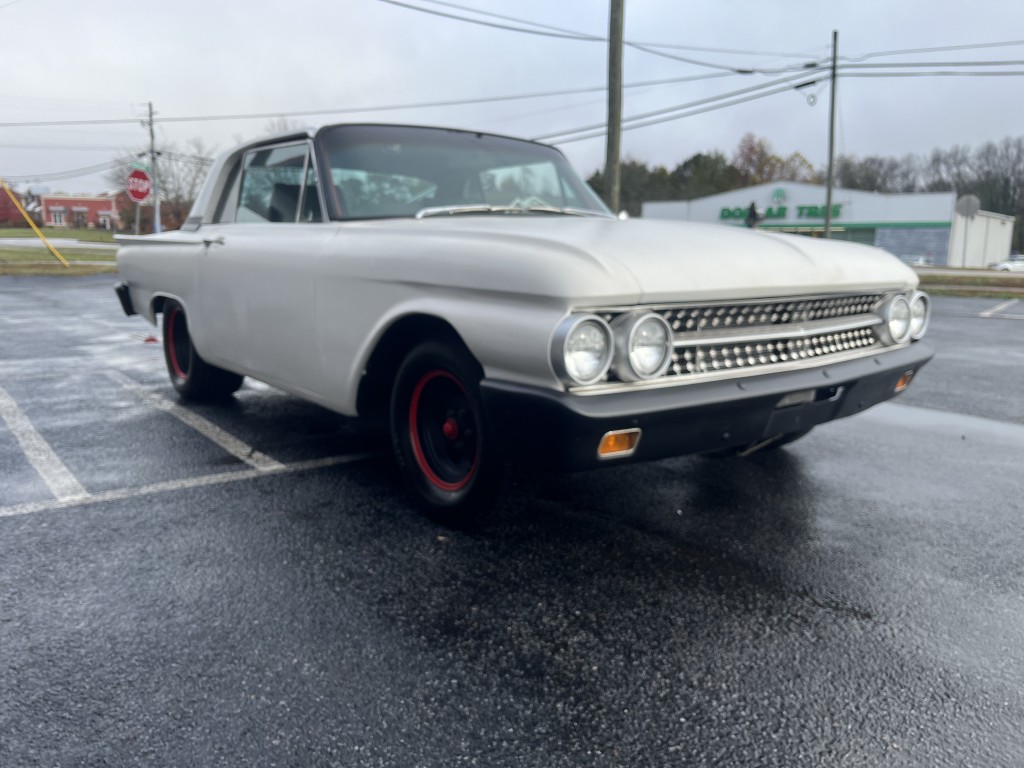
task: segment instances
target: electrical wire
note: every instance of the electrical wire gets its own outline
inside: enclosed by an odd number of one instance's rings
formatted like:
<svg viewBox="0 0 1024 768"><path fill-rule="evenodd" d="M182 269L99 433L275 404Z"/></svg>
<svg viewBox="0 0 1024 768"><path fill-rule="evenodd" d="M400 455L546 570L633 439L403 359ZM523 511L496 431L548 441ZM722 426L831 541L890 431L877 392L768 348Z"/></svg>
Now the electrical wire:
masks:
<svg viewBox="0 0 1024 768"><path fill-rule="evenodd" d="M779 88L761 93L756 93L740 98L676 114L665 116L655 119L623 125L621 131L627 131L647 127L701 114L763 98L792 90L794 86L784 86ZM602 137L606 135L606 128L585 134L551 142L557 146L589 139Z"/></svg>
<svg viewBox="0 0 1024 768"><path fill-rule="evenodd" d="M1024 45L1024 40L969 44L936 47L873 52L856 57L842 56L837 57L842 61L858 62L877 57L939 52L958 50L970 50L999 47L1011 47Z"/></svg>
<svg viewBox="0 0 1024 768"><path fill-rule="evenodd" d="M606 91L606 85L567 89L511 95L466 99L351 108L350 107L288 112L274 112L174 117L154 117L154 123L200 122L274 118L279 117L305 117L329 115L354 114L469 105L552 97ZM140 118L121 119L12 122L0 123L0 128L125 124L146 122ZM733 73L714 72L683 77L652 80L625 84L623 88L635 88L697 81L729 76Z"/></svg>
<svg viewBox="0 0 1024 768"><path fill-rule="evenodd" d="M37 150L64 150L87 151L133 151L127 150L123 147L111 146L81 146L59 145L15 145L5 144L0 146L0 149Z"/></svg>
<svg viewBox="0 0 1024 768"><path fill-rule="evenodd" d="M19 183L42 182L63 180L83 176L92 175L116 168L121 164L117 161L109 161L104 163L82 168L66 171L43 174L38 174L23 176L5 176L6 182Z"/></svg>
<svg viewBox="0 0 1024 768"><path fill-rule="evenodd" d="M978 61L912 62L870 63L845 63L836 67L841 70L862 69L869 69L935 67L967 67L971 68L980 67L1011 66L1024 65L1023 60Z"/></svg>
<svg viewBox="0 0 1024 768"><path fill-rule="evenodd" d="M837 76L844 79L857 78L932 77L990 77L1019 76L1024 75L1024 71L1018 70L1012 70L993 72L964 72L936 70L928 72L906 72L838 73Z"/></svg>
<svg viewBox="0 0 1024 768"><path fill-rule="evenodd" d="M822 78L813 78L809 81L797 83L814 74L825 72L826 68L820 68L815 70L786 77L749 87L692 102L630 116L622 119L623 130L629 124L649 118L661 116L675 112L751 94L777 86L786 85L782 90L789 90L814 84ZM579 133L586 133L600 129L606 129L606 123L600 123L569 130L565 130L538 137L534 140L546 141Z"/></svg>
<svg viewBox="0 0 1024 768"><path fill-rule="evenodd" d="M561 33L572 36L577 39L591 41L606 42L608 38L597 37L573 30L557 27L536 22L480 10L443 0L418 0L422 2L452 8L478 15L531 26L540 29ZM459 20L472 22L473 20L455 16ZM519 31L530 31L528 30L515 30ZM411 7L415 10L421 9Z"/></svg>
<svg viewBox="0 0 1024 768"><path fill-rule="evenodd" d="M592 42L602 42L607 39L574 32L559 32L511 26L477 19L473 19L444 12L420 7L396 0L378 0L381 2L432 15L503 30L556 38L578 40ZM494 15L475 11L471 11L483 15Z"/></svg>
<svg viewBox="0 0 1024 768"><path fill-rule="evenodd" d="M494 13L483 11L441 0L419 0L471 13L527 26L511 26L426 8L397 0L379 0L385 3L428 14L450 19L504 30L555 38L576 40L587 42L607 42L607 38ZM672 48L677 47L658 44L652 45L625 40L624 45L638 51L684 63L741 74L751 74L755 73L774 74L792 70L792 68L769 70L739 67L669 54L654 48ZM798 54L783 54L804 58Z"/></svg>

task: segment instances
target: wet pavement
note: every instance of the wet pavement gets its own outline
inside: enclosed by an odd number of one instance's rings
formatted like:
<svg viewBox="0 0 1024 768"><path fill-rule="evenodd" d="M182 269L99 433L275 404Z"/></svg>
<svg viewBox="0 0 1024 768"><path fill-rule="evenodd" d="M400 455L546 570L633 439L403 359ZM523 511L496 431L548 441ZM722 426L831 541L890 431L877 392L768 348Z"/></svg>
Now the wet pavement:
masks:
<svg viewBox="0 0 1024 768"><path fill-rule="evenodd" d="M161 351L144 320L122 316L106 275L93 278L0 278L0 765L669 766L1019 766L1024 762L1024 575L1021 474L1024 458L1024 398L1017 393L1024 357L1024 303L938 297L930 335L938 355L898 401L823 427L782 451L738 461L689 457L568 476L512 471L499 506L471 532L438 528L411 510L378 443L355 423L265 387L247 384L230 406L181 407L165 380Z"/></svg>

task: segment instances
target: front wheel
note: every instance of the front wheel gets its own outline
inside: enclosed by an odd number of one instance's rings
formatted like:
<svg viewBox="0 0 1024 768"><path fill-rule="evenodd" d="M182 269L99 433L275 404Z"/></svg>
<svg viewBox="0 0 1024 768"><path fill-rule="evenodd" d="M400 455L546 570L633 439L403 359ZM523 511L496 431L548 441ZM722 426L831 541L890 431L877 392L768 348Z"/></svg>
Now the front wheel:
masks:
<svg viewBox="0 0 1024 768"><path fill-rule="evenodd" d="M391 439L398 464L415 499L428 514L444 523L456 525L468 522L475 513L483 510L492 502L501 480L503 461L497 443L487 426L479 395L480 369L468 352L450 345L428 341L412 350L399 369L392 394L390 412Z"/></svg>
<svg viewBox="0 0 1024 768"><path fill-rule="evenodd" d="M163 335L165 360L172 385L183 398L191 400L211 400L225 398L240 388L244 377L208 364L199 355L192 343L184 310L177 301L167 300L163 308Z"/></svg>

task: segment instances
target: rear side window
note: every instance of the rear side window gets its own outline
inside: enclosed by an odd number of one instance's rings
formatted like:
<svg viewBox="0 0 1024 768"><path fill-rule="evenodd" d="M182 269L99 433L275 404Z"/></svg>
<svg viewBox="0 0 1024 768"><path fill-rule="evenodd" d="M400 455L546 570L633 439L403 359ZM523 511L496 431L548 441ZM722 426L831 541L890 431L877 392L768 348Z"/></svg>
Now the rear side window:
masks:
<svg viewBox="0 0 1024 768"><path fill-rule="evenodd" d="M242 165L241 183L234 221L239 222L273 222L277 223L318 222L323 220L315 174L310 158L309 143L304 143L258 148L246 153Z"/></svg>

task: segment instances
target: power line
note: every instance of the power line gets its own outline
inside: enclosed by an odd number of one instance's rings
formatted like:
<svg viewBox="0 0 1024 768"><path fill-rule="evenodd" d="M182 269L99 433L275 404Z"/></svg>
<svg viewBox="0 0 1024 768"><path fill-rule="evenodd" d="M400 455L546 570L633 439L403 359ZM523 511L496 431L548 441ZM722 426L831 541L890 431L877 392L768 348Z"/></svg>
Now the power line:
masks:
<svg viewBox="0 0 1024 768"><path fill-rule="evenodd" d="M82 146L60 145L33 145L29 144L25 145L17 145L6 144L0 145L0 149L51 150L99 151L133 151L128 150L124 147L112 146Z"/></svg>
<svg viewBox="0 0 1024 768"><path fill-rule="evenodd" d="M306 117L328 115L353 114L469 105L561 96L605 91L606 85L501 96L466 99L351 108L339 108L285 112L279 111L273 112L154 118L154 123L200 122L274 118L279 117ZM119 119L10 122L0 124L0 128L122 124L146 123L140 118ZM689 82L728 76L732 74L718 72L682 77L653 80L624 84L625 89Z"/></svg>
<svg viewBox="0 0 1024 768"><path fill-rule="evenodd" d="M420 7L395 0L379 0L385 3L428 14L451 19L504 30L555 38L579 40L591 42L601 42L606 39L597 36L591 36L573 32L559 32L517 27L476 19L472 19L440 11ZM485 15L494 15L476 11L471 11ZM529 24L530 22L519 22Z"/></svg>
<svg viewBox="0 0 1024 768"><path fill-rule="evenodd" d="M442 6L471 13L476 15L490 17L560 33L585 41L607 42L607 38L515 17L507 16L477 9L445 0L418 0L418 2ZM637 46L724 54L804 59L812 58L810 54L802 53L707 47L640 41L628 41ZM857 57L840 56L839 60L850 61L859 61L882 56L961 50L967 50L1024 45L1024 40L1008 41L967 44L874 52ZM457 20L475 23L475 20L457 16L451 16ZM405 4L402 6L429 13L428 10ZM532 30L516 29L511 30L527 32Z"/></svg>
<svg viewBox="0 0 1024 768"><path fill-rule="evenodd" d="M439 0L419 0L457 9L477 15L495 18L526 26L511 26L422 7L397 0L379 0L382 2L427 14L478 25L510 31L541 36L590 42L607 42L607 38L537 23L526 20L478 10L453 3ZM670 46L650 45L628 41L624 41L625 46L656 56L694 65L732 72L738 74L750 74L763 71L755 68L743 68L668 54L653 48ZM769 70L765 74L772 74L787 70Z"/></svg>
<svg viewBox="0 0 1024 768"><path fill-rule="evenodd" d="M856 57L841 56L839 60L854 62L864 61L870 58L889 56L962 50L970 50L1000 47L1010 47L1024 45L1024 40L969 44L936 47L872 52Z"/></svg>
<svg viewBox="0 0 1024 768"><path fill-rule="evenodd" d="M495 18L520 24L524 24L541 29L565 34L579 40L606 42L607 38L601 37L563 28L480 10L443 0L419 0L424 2L456 9L491 18ZM473 20L458 16L450 16L458 20L473 22ZM404 6L416 10L422 10L429 13L429 11L411 6ZM513 31L531 32L529 30L521 30L517 28Z"/></svg>
<svg viewBox="0 0 1024 768"><path fill-rule="evenodd" d="M5 179L9 182L19 183L36 182L57 181L100 173L114 168L119 165L118 161L109 161L104 163L82 168L66 171L43 174L39 174L24 176L6 176Z"/></svg>
<svg viewBox="0 0 1024 768"><path fill-rule="evenodd" d="M784 86L776 89L750 95L740 98L688 111L678 114L674 114L640 122L624 124L621 130L626 131L656 125L702 114L724 108L741 104L769 96L791 91L794 86ZM597 130L581 135L552 142L557 145L561 145L604 136L604 130ZM686 105L675 108L683 109Z"/></svg>
<svg viewBox="0 0 1024 768"><path fill-rule="evenodd" d="M663 115L741 96L754 93L780 85L787 86L781 90L788 90L816 83L819 78L813 78L809 81L798 83L807 77L824 70L817 69L806 73L792 75L772 81L684 104L638 114L623 118L623 125ZM579 133L586 133L603 128L606 124L600 123L569 130L565 130L541 136L536 139L541 141L555 139L561 136L568 136Z"/></svg>
<svg viewBox="0 0 1024 768"><path fill-rule="evenodd" d="M997 61L987 60L982 61L910 62L870 63L848 63L841 65L840 70L861 69L887 69L929 67L978 67L1015 66L1024 65L1024 60L1001 60Z"/></svg>
<svg viewBox="0 0 1024 768"><path fill-rule="evenodd" d="M867 72L841 73L837 76L845 79L850 78L888 78L901 77L905 78L914 77L988 77L1019 76L1024 75L1024 71L1018 70L1012 70L992 72L965 72L937 70L924 72Z"/></svg>
<svg viewBox="0 0 1024 768"><path fill-rule="evenodd" d="M510 16L484 11L444 0L419 0L419 2L443 6L478 15L527 26L509 26L430 9L397 0L380 0L387 3L408 9L459 21L523 33L589 42L607 42L607 38ZM737 50L641 42L626 40L623 45L642 52L685 63L741 74L780 74L799 70L799 65L772 69L739 67L669 54L655 49L668 49L723 53L737 55L760 55L807 59L806 54ZM843 61L858 62L871 58L894 55L959 50L967 50L1024 45L1024 41L997 42L875 52L858 57L841 57ZM815 60L804 64L804 68L820 66L820 62ZM956 66L955 62L941 65L925 64L929 66ZM966 63L965 65L983 65L979 63Z"/></svg>
<svg viewBox="0 0 1024 768"><path fill-rule="evenodd" d="M444 0L418 0L422 2L448 7L487 17L494 18L572 35L578 39L589 41L607 42L607 38L592 35L572 30L514 17L506 16L476 9ZM651 48L660 48L715 53L796 58L804 59L808 58L808 54L798 53L785 53L766 51L715 48L651 42L632 41L636 45ZM474 20L457 17L457 19L471 22Z"/></svg>

